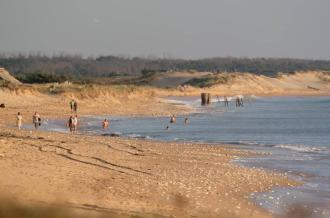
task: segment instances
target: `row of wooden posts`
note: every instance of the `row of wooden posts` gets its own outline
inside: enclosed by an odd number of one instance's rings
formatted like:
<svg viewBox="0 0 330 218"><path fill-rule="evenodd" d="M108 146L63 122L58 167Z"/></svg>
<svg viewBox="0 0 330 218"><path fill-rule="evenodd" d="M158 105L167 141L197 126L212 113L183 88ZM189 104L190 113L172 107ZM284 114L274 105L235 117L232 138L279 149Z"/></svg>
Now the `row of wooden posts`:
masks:
<svg viewBox="0 0 330 218"><path fill-rule="evenodd" d="M207 105L211 103L211 94L209 93L201 93L201 105Z"/></svg>

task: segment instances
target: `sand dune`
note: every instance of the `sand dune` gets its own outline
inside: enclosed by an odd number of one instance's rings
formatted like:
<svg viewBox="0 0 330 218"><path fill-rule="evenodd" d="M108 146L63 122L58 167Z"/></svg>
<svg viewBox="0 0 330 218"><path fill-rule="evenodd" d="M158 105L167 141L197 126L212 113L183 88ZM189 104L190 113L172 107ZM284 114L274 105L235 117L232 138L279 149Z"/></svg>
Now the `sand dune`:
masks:
<svg viewBox="0 0 330 218"><path fill-rule="evenodd" d="M166 74L162 74L150 84L156 86L162 83L162 86L173 87L177 87L186 83L193 78L203 79L211 81L209 86L202 88L191 86L186 86L186 88L178 88L186 95L198 95L202 91L208 90L206 91L219 95L251 94L258 95L326 95L330 94L330 73L316 72L298 72L291 74L280 74L275 78L246 73L221 73L217 74L201 73L203 74L195 73L185 73L187 72L180 73L178 72Z"/></svg>
<svg viewBox="0 0 330 218"><path fill-rule="evenodd" d="M8 71L3 68L0 67L0 81L2 80L15 84L21 84L21 82L19 81L14 77L10 75Z"/></svg>
<svg viewBox="0 0 330 218"><path fill-rule="evenodd" d="M6 109L1 109L3 114L8 113L8 116L2 116L0 119L6 119L1 123L12 122L14 118L13 114L19 111L29 116L35 111L39 111L45 116L56 118L70 116L69 103L72 98L78 101L79 114L137 115L161 115L180 114L190 112L193 110L183 105L170 104L162 98L169 96L199 96L201 92L209 92L213 95L263 95L330 95L330 74L319 72L299 72L292 74L282 74L275 78L243 73L221 74L214 75L221 81L226 81L223 83L216 83L209 87L201 88L190 86L172 88L168 89L148 86L111 86L89 85L72 85L62 84L56 85L52 84L28 86L24 85L18 86L12 89L6 88L0 88L0 103L5 103ZM192 73L174 73L171 80L176 77L191 79ZM211 74L204 74L205 77Z"/></svg>

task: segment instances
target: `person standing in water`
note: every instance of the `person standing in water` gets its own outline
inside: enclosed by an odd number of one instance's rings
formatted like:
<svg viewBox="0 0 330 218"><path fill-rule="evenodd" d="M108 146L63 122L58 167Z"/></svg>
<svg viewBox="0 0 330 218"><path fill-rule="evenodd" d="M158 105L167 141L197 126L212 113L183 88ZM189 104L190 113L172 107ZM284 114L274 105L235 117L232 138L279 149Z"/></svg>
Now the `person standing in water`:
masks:
<svg viewBox="0 0 330 218"><path fill-rule="evenodd" d="M102 128L105 129L109 127L109 121L107 119L103 119L105 120L102 122Z"/></svg>
<svg viewBox="0 0 330 218"><path fill-rule="evenodd" d="M184 120L184 124L186 125L189 124L189 120L187 116Z"/></svg>
<svg viewBox="0 0 330 218"><path fill-rule="evenodd" d="M77 131L78 123L78 117L76 114L73 118L73 124L72 122L73 126L73 131L76 132Z"/></svg>
<svg viewBox="0 0 330 218"><path fill-rule="evenodd" d="M229 102L227 96L224 96L224 103L227 108L229 106Z"/></svg>
<svg viewBox="0 0 330 218"><path fill-rule="evenodd" d="M69 120L68 121L67 125L70 131L70 133L73 133L74 131L74 127L73 122L74 124L74 120L73 116L70 116Z"/></svg>
<svg viewBox="0 0 330 218"><path fill-rule="evenodd" d="M20 112L18 112L16 119L16 124L19 130L20 130L22 126L23 118Z"/></svg>
<svg viewBox="0 0 330 218"><path fill-rule="evenodd" d="M176 123L176 119L175 115L171 115L170 119L170 123Z"/></svg>
<svg viewBox="0 0 330 218"><path fill-rule="evenodd" d="M38 128L41 124L41 120L40 116L36 111L35 113L32 118L32 119L35 129L39 129Z"/></svg>

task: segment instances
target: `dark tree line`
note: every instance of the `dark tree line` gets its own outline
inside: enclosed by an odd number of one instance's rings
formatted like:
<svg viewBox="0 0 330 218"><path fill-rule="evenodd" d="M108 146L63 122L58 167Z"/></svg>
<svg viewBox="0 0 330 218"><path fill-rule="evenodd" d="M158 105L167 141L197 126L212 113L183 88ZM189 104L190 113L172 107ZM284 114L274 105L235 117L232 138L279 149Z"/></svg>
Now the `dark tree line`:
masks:
<svg viewBox="0 0 330 218"><path fill-rule="evenodd" d="M330 71L330 61L322 60L289 59L285 58L235 58L231 57L219 58L212 58L195 60L175 59L152 59L136 57L131 58L112 56L102 56L95 58L83 58L79 56L62 55L51 57L39 55L18 55L12 56L0 55L0 66L5 67L10 72L22 80L28 82L34 81L39 82L41 80L60 81L68 79L77 81L82 80L91 81L102 78L111 78L129 76L135 77L152 73L158 72L192 70L200 71L221 72L248 72L260 75L275 76L278 72L282 72L286 73L294 71L315 70Z"/></svg>

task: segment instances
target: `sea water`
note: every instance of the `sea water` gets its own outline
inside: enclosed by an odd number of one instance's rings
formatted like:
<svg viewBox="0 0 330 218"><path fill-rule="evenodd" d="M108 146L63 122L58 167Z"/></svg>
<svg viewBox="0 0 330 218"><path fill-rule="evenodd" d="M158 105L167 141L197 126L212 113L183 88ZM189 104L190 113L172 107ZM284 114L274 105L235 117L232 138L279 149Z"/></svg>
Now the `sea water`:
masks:
<svg viewBox="0 0 330 218"><path fill-rule="evenodd" d="M304 186L285 188L275 187L272 191L267 193L251 194L251 198L261 206L276 214L281 214L294 204L312 208L313 217L330 217L329 209L330 205L330 97L255 97L244 100L244 107L236 107L234 101L230 102L229 107L225 106L221 99L213 99L211 106L201 107L198 98L172 98L173 103L188 104L196 109L196 113L185 116L178 116L175 124L169 124L169 117L121 117L108 115L98 116L88 116L80 118L79 132L106 135L114 133L127 137L144 138L148 139L186 141L192 142L228 144L236 148L261 152L269 154L235 160L236 163L251 167L256 167L283 172L292 177L303 182ZM49 130L66 131L62 121L50 121L42 127ZM103 118L108 118L110 122L110 128L105 130L101 128ZM187 116L189 122L186 126L184 120Z"/></svg>

